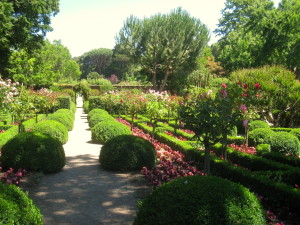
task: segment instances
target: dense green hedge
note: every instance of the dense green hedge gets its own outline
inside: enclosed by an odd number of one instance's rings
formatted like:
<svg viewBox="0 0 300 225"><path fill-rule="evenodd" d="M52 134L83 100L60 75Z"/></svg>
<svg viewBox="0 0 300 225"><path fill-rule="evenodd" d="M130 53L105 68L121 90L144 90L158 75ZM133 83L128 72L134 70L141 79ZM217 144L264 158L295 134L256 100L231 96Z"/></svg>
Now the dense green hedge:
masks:
<svg viewBox="0 0 300 225"><path fill-rule="evenodd" d="M266 152L268 151L263 152L257 151L257 154L265 158L282 163L296 167L298 167L300 170L300 158L296 158L291 156L286 156L280 153L272 152Z"/></svg>
<svg viewBox="0 0 300 225"><path fill-rule="evenodd" d="M260 120L253 120L255 121L251 121L249 124L249 130L252 131L258 128L269 128L270 130L270 127L268 123L264 121Z"/></svg>
<svg viewBox="0 0 300 225"><path fill-rule="evenodd" d="M89 112L87 116L87 120L89 121L91 117L93 117L95 115L109 115L109 113L105 110L97 108L94 109L90 111Z"/></svg>
<svg viewBox="0 0 300 225"><path fill-rule="evenodd" d="M0 225L43 225L42 216L39 210L28 196L15 185L5 185L0 182Z"/></svg>
<svg viewBox="0 0 300 225"><path fill-rule="evenodd" d="M31 132L26 132L20 133L7 142L1 149L1 156L0 160L4 168L12 168L17 169L21 168L30 171L41 171L47 173L57 172L63 168L65 164L65 155L63 147L59 140L55 138L45 134L29 131Z"/></svg>
<svg viewBox="0 0 300 225"><path fill-rule="evenodd" d="M83 103L83 107L84 113L88 114L89 112L89 101L84 101Z"/></svg>
<svg viewBox="0 0 300 225"><path fill-rule="evenodd" d="M156 153L154 146L148 141L140 137L135 136L131 135L119 135L107 141L102 147L100 152L99 161L101 165L104 169L124 171L136 170L140 170L144 167L151 168L155 165Z"/></svg>
<svg viewBox="0 0 300 225"><path fill-rule="evenodd" d="M190 176L179 178L164 184L150 193L142 203L137 211L137 215L133 224L136 225L147 225L168 224L177 225L188 224L192 225L196 224L219 225L239 224L248 225L262 225L266 224L266 218L265 213L256 196L244 187L238 184L218 177L210 176Z"/></svg>
<svg viewBox="0 0 300 225"><path fill-rule="evenodd" d="M115 121L107 120L106 120L94 126L91 131L92 135L92 140L99 143L104 144L110 139L119 135L122 135L131 134L131 132L130 128L123 124Z"/></svg>
<svg viewBox="0 0 300 225"><path fill-rule="evenodd" d="M291 155L297 157L299 157L300 155L300 143L299 139L295 136L287 132L274 132L270 138L271 153L272 152L277 152L281 153L285 155Z"/></svg>
<svg viewBox="0 0 300 225"><path fill-rule="evenodd" d="M67 129L69 131L71 131L72 130L74 125L74 121L68 114L62 113L53 113L55 114L50 114L47 118L47 120L52 120L57 121L64 125Z"/></svg>
<svg viewBox="0 0 300 225"><path fill-rule="evenodd" d="M57 97L58 104L57 105L55 108L57 109L55 110L60 109L71 109L71 97L69 96L63 96L61 97Z"/></svg>
<svg viewBox="0 0 300 225"><path fill-rule="evenodd" d="M109 120L111 121L115 121L115 120L111 115L107 114L95 114L97 115L93 115L89 120L89 124L90 128L92 128L99 123L105 121Z"/></svg>
<svg viewBox="0 0 300 225"><path fill-rule="evenodd" d="M53 120L45 120L47 121L42 121L36 124L32 127L31 131L44 133L56 138L61 142L59 143L65 144L68 140L68 129L61 123L57 121Z"/></svg>
<svg viewBox="0 0 300 225"><path fill-rule="evenodd" d="M72 120L74 123L75 117L75 115L73 111L68 109L58 109L58 110L54 112L54 114L59 113L67 114Z"/></svg>

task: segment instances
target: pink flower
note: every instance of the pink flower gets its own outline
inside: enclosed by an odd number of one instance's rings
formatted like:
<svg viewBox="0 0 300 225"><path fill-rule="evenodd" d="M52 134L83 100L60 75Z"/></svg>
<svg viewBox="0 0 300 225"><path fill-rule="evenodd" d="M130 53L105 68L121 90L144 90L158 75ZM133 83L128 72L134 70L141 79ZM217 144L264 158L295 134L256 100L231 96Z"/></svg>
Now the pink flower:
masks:
<svg viewBox="0 0 300 225"><path fill-rule="evenodd" d="M225 88L227 87L226 84L222 83L222 87Z"/></svg>
<svg viewBox="0 0 300 225"><path fill-rule="evenodd" d="M259 98L262 96L259 94L257 94L256 97Z"/></svg>
<svg viewBox="0 0 300 225"><path fill-rule="evenodd" d="M220 91L222 95L221 96L222 98L226 98L228 95L226 90L222 90Z"/></svg>
<svg viewBox="0 0 300 225"><path fill-rule="evenodd" d="M245 94L241 94L242 96L247 97L248 95L244 93Z"/></svg>
<svg viewBox="0 0 300 225"><path fill-rule="evenodd" d="M255 83L255 87L256 89L260 89L261 87L259 83Z"/></svg>
<svg viewBox="0 0 300 225"><path fill-rule="evenodd" d="M242 113L244 113L248 110L247 109L246 105L241 105L240 108L242 111Z"/></svg>

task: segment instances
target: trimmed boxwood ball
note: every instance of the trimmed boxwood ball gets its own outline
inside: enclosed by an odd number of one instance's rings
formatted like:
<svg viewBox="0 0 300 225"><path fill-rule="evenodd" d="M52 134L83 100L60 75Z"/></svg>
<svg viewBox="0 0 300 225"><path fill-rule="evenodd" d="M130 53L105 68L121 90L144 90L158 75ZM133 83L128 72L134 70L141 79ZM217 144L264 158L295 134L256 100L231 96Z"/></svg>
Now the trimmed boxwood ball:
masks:
<svg viewBox="0 0 300 225"><path fill-rule="evenodd" d="M287 132L276 132L270 137L271 152L278 152L284 154L290 155L298 157L300 154L300 144L299 139L295 136Z"/></svg>
<svg viewBox="0 0 300 225"><path fill-rule="evenodd" d="M55 138L45 134L30 131L28 132L20 133L13 138L4 145L1 150L1 157L0 159L4 168L12 168L17 169L21 168L30 171L41 171L45 173L50 173L60 171L64 167L65 163L65 155L63 147L59 140Z"/></svg>
<svg viewBox="0 0 300 225"><path fill-rule="evenodd" d="M153 144L143 138L131 135L121 135L108 140L102 147L100 152L99 161L101 165L104 169L115 170L127 171L134 170L139 170L144 167L151 168L155 165L156 152Z"/></svg>
<svg viewBox="0 0 300 225"><path fill-rule="evenodd" d="M95 126L97 124L104 121L108 120L113 121L115 120L111 115L107 114L96 114L92 116L89 120L89 125L91 128Z"/></svg>
<svg viewBox="0 0 300 225"><path fill-rule="evenodd" d="M58 109L57 112L56 110L54 114L59 113L61 113L69 115L72 119L74 121L75 120L75 116L73 112L71 110L67 109Z"/></svg>
<svg viewBox="0 0 300 225"><path fill-rule="evenodd" d="M269 128L258 128L249 132L249 136L248 137L249 143L251 146L255 146L261 144L269 144L271 136L275 134L276 133Z"/></svg>
<svg viewBox="0 0 300 225"><path fill-rule="evenodd" d="M32 127L31 131L44 133L56 138L63 144L65 144L68 140L68 129L61 123L57 121L53 120L44 120L46 121L42 121L36 124Z"/></svg>
<svg viewBox="0 0 300 225"><path fill-rule="evenodd" d="M68 114L60 113L56 113L48 115L47 120L54 120L59 122L63 124L68 130L69 131L71 131L72 130L74 125L74 121Z"/></svg>
<svg viewBox="0 0 300 225"><path fill-rule="evenodd" d="M92 137L92 141L101 143L102 144L106 143L108 140L119 135L122 135L131 134L131 132L130 128L123 124L115 121L107 120L97 124L91 129Z"/></svg>
<svg viewBox="0 0 300 225"><path fill-rule="evenodd" d="M136 225L163 225L167 224L178 225L186 224L193 225L233 225L237 224L250 225L262 225L266 224L265 213L261 206L259 201L254 194L244 187L238 184L218 177L210 176L200 176L198 175L178 178L170 182L164 184L151 192L141 204L137 212L137 215L133 224Z"/></svg>
<svg viewBox="0 0 300 225"><path fill-rule="evenodd" d="M87 120L89 121L91 117L97 114L101 114L101 115L105 114L108 115L109 113L103 109L95 108L97 109L93 109L89 112L87 116Z"/></svg>
<svg viewBox="0 0 300 225"><path fill-rule="evenodd" d="M253 120L255 121L251 121L249 124L249 129L250 131L254 130L258 128L270 128L269 124L267 122L260 120Z"/></svg>
<svg viewBox="0 0 300 225"><path fill-rule="evenodd" d="M32 200L22 191L18 187L14 185L5 185L0 182L0 224L5 224L10 225L14 224L27 225L42 225L43 223L41 214L38 208L34 204Z"/></svg>

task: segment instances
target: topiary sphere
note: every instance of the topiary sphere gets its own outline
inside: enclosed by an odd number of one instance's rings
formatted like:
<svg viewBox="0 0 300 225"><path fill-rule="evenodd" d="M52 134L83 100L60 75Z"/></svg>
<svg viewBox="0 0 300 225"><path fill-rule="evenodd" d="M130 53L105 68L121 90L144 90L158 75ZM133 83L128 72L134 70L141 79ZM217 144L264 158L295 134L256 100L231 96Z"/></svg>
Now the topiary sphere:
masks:
<svg viewBox="0 0 300 225"><path fill-rule="evenodd" d="M110 139L102 147L100 152L99 161L101 165L104 169L115 170L127 171L134 170L139 170L144 167L151 168L155 165L156 152L153 144L143 138L131 135L121 135Z"/></svg>
<svg viewBox="0 0 300 225"><path fill-rule="evenodd" d="M20 133L13 138L4 145L1 150L1 157L0 159L3 167L8 168L21 169L19 168L25 169L31 171L41 171L45 173L50 173L60 171L64 167L65 163L65 155L63 147L59 140L55 138L45 134L30 131L28 132Z"/></svg>
<svg viewBox="0 0 300 225"><path fill-rule="evenodd" d="M249 143L251 146L255 146L261 144L268 144L270 141L271 136L275 134L276 133L269 128L258 128L249 132L249 136L248 137Z"/></svg>
<svg viewBox="0 0 300 225"><path fill-rule="evenodd" d="M38 123L34 125L31 129L31 131L44 133L56 138L63 144L65 144L68 140L68 129L61 123L57 121L53 120L46 120L44 121L38 122Z"/></svg>
<svg viewBox="0 0 300 225"><path fill-rule="evenodd" d="M116 120L110 115L108 114L96 114L92 116L89 120L89 125L91 128L95 126L95 125L99 123L107 120L114 121Z"/></svg>
<svg viewBox="0 0 300 225"><path fill-rule="evenodd" d="M67 114L67 115L71 117L73 121L75 120L75 116L72 110L66 109L58 109L57 112L56 110L54 114L59 113Z"/></svg>
<svg viewBox="0 0 300 225"><path fill-rule="evenodd" d="M299 139L295 136L287 132L276 132L270 137L271 152L278 152L286 155L290 155L298 157L300 154L300 144Z"/></svg>
<svg viewBox="0 0 300 225"><path fill-rule="evenodd" d="M249 131L256 130L254 129L261 128L269 128L270 130L270 127L268 123L264 121L260 120L253 120L255 121L251 121L249 124Z"/></svg>
<svg viewBox="0 0 300 225"><path fill-rule="evenodd" d="M74 125L74 121L68 114L60 113L56 113L48 115L47 120L54 120L59 122L63 124L68 130L69 131L71 131L72 130Z"/></svg>
<svg viewBox="0 0 300 225"><path fill-rule="evenodd" d="M14 185L5 185L0 182L0 224L4 224L11 225L9 224L32 225L43 225L42 216L38 208L34 204L32 200L22 191L18 187Z"/></svg>
<svg viewBox="0 0 300 225"><path fill-rule="evenodd" d="M102 109L97 108L93 109L89 112L87 116L87 120L89 121L91 117L97 114L102 114L100 115L107 114L108 116L109 113L103 109Z"/></svg>
<svg viewBox="0 0 300 225"><path fill-rule="evenodd" d="M164 225L168 224L177 225L187 224L192 225L233 225L237 224L250 225L262 225L266 224L265 213L261 206L259 201L254 194L244 187L238 184L218 177L210 176L200 176L198 175L178 178L170 182L164 184L151 192L141 204L137 212L137 215L133 224L136 225Z"/></svg>
<svg viewBox="0 0 300 225"><path fill-rule="evenodd" d="M93 127L91 131L92 135L92 141L102 143L100 144L105 144L108 140L114 137L121 135L131 134L131 132L130 128L123 124L115 121L107 120L97 124Z"/></svg>

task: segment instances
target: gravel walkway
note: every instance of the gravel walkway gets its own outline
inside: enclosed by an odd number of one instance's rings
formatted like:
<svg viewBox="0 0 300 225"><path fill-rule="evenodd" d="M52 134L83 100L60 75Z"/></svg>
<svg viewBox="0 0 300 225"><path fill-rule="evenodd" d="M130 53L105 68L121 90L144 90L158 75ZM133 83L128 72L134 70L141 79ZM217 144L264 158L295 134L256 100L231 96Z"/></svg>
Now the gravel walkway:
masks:
<svg viewBox="0 0 300 225"><path fill-rule="evenodd" d="M132 224L135 215L137 199L136 192L138 188L136 182L132 182L132 174L128 173L113 172L103 170L100 166L98 160L101 145L91 143L91 133L88 126L87 120L82 107L82 99L78 98L77 106L77 111L75 115L75 120L74 129L69 134L69 141L64 146L67 160L67 164L61 172L44 176L39 184L29 190L29 195L40 209L43 216L45 225L85 225L110 224L123 225Z"/></svg>

